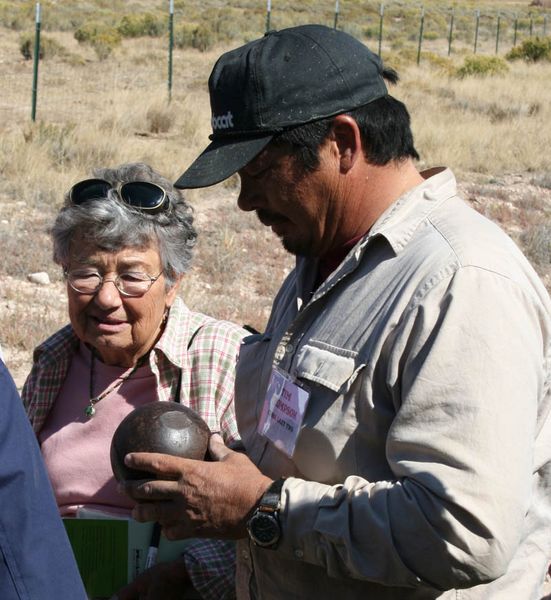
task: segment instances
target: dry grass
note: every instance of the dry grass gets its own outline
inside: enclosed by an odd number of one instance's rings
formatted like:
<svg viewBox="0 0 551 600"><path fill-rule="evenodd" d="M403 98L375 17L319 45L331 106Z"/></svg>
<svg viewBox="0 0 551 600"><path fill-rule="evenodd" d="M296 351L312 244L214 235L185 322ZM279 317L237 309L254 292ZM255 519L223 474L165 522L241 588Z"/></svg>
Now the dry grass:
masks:
<svg viewBox="0 0 551 600"><path fill-rule="evenodd" d="M522 63L512 63L507 74L482 79L474 77L461 79L436 75L429 66L406 69L403 85L396 94L406 102L412 114L414 132L425 164L445 163L461 170L495 175L510 172L548 172L551 168L551 158L548 149L551 143L551 130L547 125L551 118L551 103L548 99L550 91L551 65L547 63L529 65Z"/></svg>
<svg viewBox="0 0 551 600"><path fill-rule="evenodd" d="M195 203L198 229L201 233L197 248L196 259L189 277L184 280L183 296L189 306L231 321L249 325L258 330L262 330L269 315L272 300L281 282L292 266L292 259L283 249L270 231L261 225L252 214L240 212L236 205L237 190L218 185L210 191L204 191Z"/></svg>
<svg viewBox="0 0 551 600"><path fill-rule="evenodd" d="M0 28L0 75L5 86L0 101L0 239L6 258L0 268L1 343L20 384L29 365L32 348L66 320L63 286L58 268L51 262L47 229L67 187L97 166L107 166L133 161L145 161L171 178L176 178L208 141L210 114L205 80L223 46L202 53L191 49L175 49L173 100L167 104L166 77L166 41L159 38L126 39L107 59L100 62L91 48L78 45L70 32L47 31L68 53L41 62L37 122L30 124L32 65L19 54L19 32ZM549 226L551 207L550 160L551 134L551 105L548 101L551 64L512 64L507 74L482 79L453 77L453 72L464 60L459 53L451 62L444 58L445 39L430 41L430 48L441 56L425 56L420 67L388 48L388 64L398 66L404 81L392 92L408 104L423 165L448 164L459 176L465 194L479 210L504 226L524 247L547 284L551 289L551 267L548 256ZM263 329L274 293L293 262L274 237L251 216L240 213L235 206L236 188L234 180L207 190L191 191L186 195L195 207L200 237L194 267L185 279L182 294L192 308ZM43 289L26 282L27 273L45 269L54 283ZM307 22L306 12L293 17Z"/></svg>

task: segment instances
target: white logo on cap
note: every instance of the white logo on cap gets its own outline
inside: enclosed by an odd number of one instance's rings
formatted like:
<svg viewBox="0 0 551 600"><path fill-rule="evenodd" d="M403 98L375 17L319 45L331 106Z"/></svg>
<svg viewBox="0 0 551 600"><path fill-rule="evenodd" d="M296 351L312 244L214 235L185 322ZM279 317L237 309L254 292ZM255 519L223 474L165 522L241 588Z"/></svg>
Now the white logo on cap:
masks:
<svg viewBox="0 0 551 600"><path fill-rule="evenodd" d="M213 115L211 119L212 130L221 129L226 129L234 127L233 120L233 115L231 111L228 111L225 115L221 115L217 116Z"/></svg>

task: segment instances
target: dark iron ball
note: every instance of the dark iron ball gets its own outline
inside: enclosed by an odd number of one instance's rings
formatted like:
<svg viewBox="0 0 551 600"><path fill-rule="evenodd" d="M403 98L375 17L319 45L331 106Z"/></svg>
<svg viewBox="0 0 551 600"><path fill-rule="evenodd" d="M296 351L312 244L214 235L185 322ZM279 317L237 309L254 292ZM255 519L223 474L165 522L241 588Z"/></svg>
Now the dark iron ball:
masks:
<svg viewBox="0 0 551 600"><path fill-rule="evenodd" d="M153 452L200 460L205 459L210 433L209 428L203 419L190 408L172 401L157 401L136 408L123 419L117 428L112 439L110 453L111 466L117 481L141 479L156 477L150 473L128 468L124 463L124 457L131 452Z"/></svg>

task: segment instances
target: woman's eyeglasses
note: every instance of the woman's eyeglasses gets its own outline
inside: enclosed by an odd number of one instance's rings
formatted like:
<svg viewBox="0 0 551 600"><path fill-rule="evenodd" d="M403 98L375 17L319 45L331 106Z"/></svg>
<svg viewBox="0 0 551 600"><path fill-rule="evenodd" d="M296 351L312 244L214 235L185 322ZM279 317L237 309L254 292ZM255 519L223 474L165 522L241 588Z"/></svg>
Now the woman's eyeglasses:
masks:
<svg viewBox="0 0 551 600"><path fill-rule="evenodd" d="M81 294L88 295L94 295L99 291L104 283L112 281L120 293L125 296L132 297L137 297L142 296L147 293L153 284L161 275L163 271L154 277L142 272L126 272L119 274L115 279L107 279L102 276L98 272L84 269L84 270L65 271L64 274L68 282L72 289Z"/></svg>
<svg viewBox="0 0 551 600"><path fill-rule="evenodd" d="M122 201L133 208L149 214L155 214L163 211L167 209L169 205L168 195L164 189L158 185L150 182L140 181L135 181L113 185L106 180L98 179L89 179L78 182L74 185L69 192L69 199L74 205L79 205L91 200L105 199L111 189L115 190Z"/></svg>

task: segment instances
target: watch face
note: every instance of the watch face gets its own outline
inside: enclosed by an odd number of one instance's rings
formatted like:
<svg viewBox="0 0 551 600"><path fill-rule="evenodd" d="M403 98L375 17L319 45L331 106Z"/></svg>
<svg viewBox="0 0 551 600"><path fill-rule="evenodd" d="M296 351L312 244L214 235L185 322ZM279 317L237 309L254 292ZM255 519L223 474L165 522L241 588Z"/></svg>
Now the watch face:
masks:
<svg viewBox="0 0 551 600"><path fill-rule="evenodd" d="M252 538L255 543L260 546L272 546L277 542L280 536L280 526L278 520L273 515L260 512L254 514L249 522L249 531Z"/></svg>

